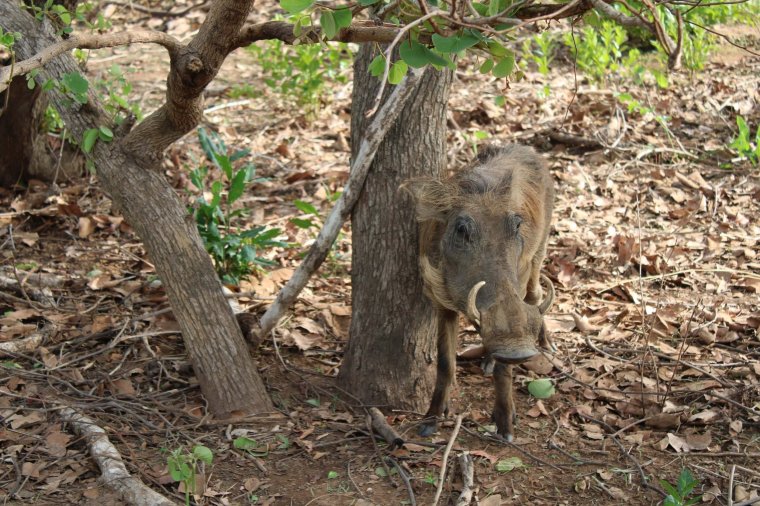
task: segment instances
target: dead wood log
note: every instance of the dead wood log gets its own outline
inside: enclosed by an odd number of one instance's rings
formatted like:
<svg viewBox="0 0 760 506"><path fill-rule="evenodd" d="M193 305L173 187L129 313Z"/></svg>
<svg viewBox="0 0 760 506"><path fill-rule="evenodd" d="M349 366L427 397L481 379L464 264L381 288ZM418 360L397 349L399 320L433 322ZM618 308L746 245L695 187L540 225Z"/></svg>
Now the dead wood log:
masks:
<svg viewBox="0 0 760 506"><path fill-rule="evenodd" d="M60 413L64 422L70 423L76 433L86 440L90 453L101 471L101 482L116 492L128 504L138 506L176 506L173 502L148 487L128 472L120 454L107 437L107 433L90 418L85 416L70 408L63 408Z"/></svg>
<svg viewBox="0 0 760 506"><path fill-rule="evenodd" d="M387 422L384 415L379 409L373 407L368 409L371 419L371 425L374 430L389 444L390 450L401 447L406 443L400 436Z"/></svg>
<svg viewBox="0 0 760 506"><path fill-rule="evenodd" d="M458 458L463 477L463 488L458 499L457 498L456 506L470 506L474 492L474 470L473 459L469 452L465 451Z"/></svg>

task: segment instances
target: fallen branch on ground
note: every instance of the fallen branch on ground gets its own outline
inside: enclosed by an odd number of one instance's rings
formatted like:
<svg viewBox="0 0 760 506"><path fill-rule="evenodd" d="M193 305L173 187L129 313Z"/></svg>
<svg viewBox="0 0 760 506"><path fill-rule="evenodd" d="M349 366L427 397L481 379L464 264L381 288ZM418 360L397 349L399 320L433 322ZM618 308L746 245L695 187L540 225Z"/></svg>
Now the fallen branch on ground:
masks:
<svg viewBox="0 0 760 506"><path fill-rule="evenodd" d="M60 411L63 421L71 424L75 432L83 437L86 441L91 455L101 470L101 482L116 492L128 504L139 506L174 506L175 503L149 488L138 479L131 476L127 470L120 454L109 440L104 429L96 425L95 421L70 408L65 408Z"/></svg>
<svg viewBox="0 0 760 506"><path fill-rule="evenodd" d="M473 459L469 452L466 451L459 455L459 462L463 477L463 487L459 497L456 502L456 506L470 506L474 492L474 470Z"/></svg>
<svg viewBox="0 0 760 506"><path fill-rule="evenodd" d="M22 353L30 353L36 350L41 344L44 338L42 333L38 332L22 339L18 339L0 343L0 357L5 356L13 356Z"/></svg>
<svg viewBox="0 0 760 506"><path fill-rule="evenodd" d="M400 436L387 422L384 415L382 413L378 408L373 407L368 410L371 420L371 426L389 445L389 450L391 451L404 445L405 441Z"/></svg>

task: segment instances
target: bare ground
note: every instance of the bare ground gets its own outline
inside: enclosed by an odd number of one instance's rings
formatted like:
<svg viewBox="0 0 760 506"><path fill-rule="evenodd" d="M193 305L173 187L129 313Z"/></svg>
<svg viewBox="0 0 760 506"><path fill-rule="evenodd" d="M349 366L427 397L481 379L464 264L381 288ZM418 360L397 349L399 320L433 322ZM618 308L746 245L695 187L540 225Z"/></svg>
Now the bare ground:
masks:
<svg viewBox="0 0 760 506"><path fill-rule="evenodd" d="M556 283L559 295L548 321L559 350L517 372L518 431L514 446L489 436L493 389L475 360L460 360L451 417L432 440L415 436L420 414L389 411L388 421L410 443L392 452L369 436L363 409L334 385L350 317L350 227L277 334L277 349L270 341L253 351L279 413L236 423L209 418L161 286L139 241L99 189L96 177L53 186L36 183L21 191L0 193L2 270L0 341L9 342L40 335L42 343L24 352L4 356L0 373L0 494L7 504L119 504L98 480L99 472L85 447L58 415L64 405L90 415L105 429L135 477L181 503L185 496L166 472L167 451L202 443L214 452L214 463L203 471L197 504L387 505L432 502L456 414L464 417L449 464L465 449L474 456L478 504L659 504L659 479L675 482L682 468L688 468L699 481L695 491L709 504L727 504L730 483L737 503L760 492L760 360L760 224L760 172L728 151L738 112L756 127L760 121L760 58L721 43L702 73L674 75L666 91L613 78L605 87L588 83L561 55L548 77L527 66L526 79L502 90L502 84L461 66L451 99L449 153L453 168L471 159L477 131L487 132L491 141L516 141L533 145L549 159L559 192L546 270ZM350 84L330 86L317 117L309 117L261 83L261 70L250 55L240 52L230 58L209 92L206 128L218 131L229 146L251 149L261 181L243 198L251 223L280 227L295 247L266 252L279 266L243 283L239 303L250 312L261 312L291 272L312 235L288 222L299 214L292 201L303 199L328 212L328 193L339 190L347 175ZM87 65L92 78L116 64L136 70L127 76L146 112L161 100L166 58L158 48L143 47L95 52ZM187 172L203 161L195 133L176 144L166 156L166 175L190 203L192 197ZM454 504L463 483L458 466L448 466L440 504ZM539 377L552 377L558 392L540 401L528 394L526 382ZM177 36L188 36L202 14L166 23ZM614 96L624 90L653 112L629 111ZM757 49L757 29L724 27ZM242 435L258 442L254 451L235 450L232 441ZM234 85L251 84L254 96L231 98ZM461 351L479 341L472 328L462 334ZM493 98L504 90L506 106L494 106ZM129 23L153 24L127 12ZM666 115L669 133L655 119ZM577 136L560 138L553 128Z"/></svg>

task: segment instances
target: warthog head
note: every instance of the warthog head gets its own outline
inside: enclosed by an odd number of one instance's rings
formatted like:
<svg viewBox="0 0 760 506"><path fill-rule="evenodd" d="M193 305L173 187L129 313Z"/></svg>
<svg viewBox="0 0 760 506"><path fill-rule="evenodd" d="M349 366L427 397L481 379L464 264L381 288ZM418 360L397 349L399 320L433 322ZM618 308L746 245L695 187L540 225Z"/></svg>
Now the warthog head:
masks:
<svg viewBox="0 0 760 506"><path fill-rule="evenodd" d="M531 149L520 146L510 146L496 150L489 150L479 156L479 163L446 179L432 179L413 181L409 186L416 200L418 219L421 223L420 266L427 296L442 308L466 314L479 328L487 354L500 363L520 363L537 354L536 342L543 334L543 314L551 304L554 292L550 281L541 275L548 290L547 297L541 302L542 291L539 281L540 264L543 260L553 202L553 191L551 181L541 159Z"/></svg>

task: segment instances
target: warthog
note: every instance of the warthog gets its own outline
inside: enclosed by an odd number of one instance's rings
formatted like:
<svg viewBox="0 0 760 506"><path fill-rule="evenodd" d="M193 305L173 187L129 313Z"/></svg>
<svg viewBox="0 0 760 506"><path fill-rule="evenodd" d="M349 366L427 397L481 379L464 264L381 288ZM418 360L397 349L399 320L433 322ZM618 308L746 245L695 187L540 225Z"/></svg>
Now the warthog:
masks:
<svg viewBox="0 0 760 506"><path fill-rule="evenodd" d="M553 284L539 272L545 255L554 198L553 184L543 159L530 148L518 145L508 145L503 147L490 147L481 152L475 164L445 179L432 178L412 180L405 185L414 198L420 229L419 261L426 296L435 304L438 318L438 358L435 390L420 435L430 435L437 430L437 418L447 412L450 388L455 376L455 353L459 311L463 313L476 325L483 340L487 361L493 364L496 394L493 418L500 435L512 441L515 412L512 388L512 365L523 362L537 354L536 341L543 347L550 347L543 323L543 316L554 298ZM548 294L542 301L541 278L547 286Z"/></svg>

